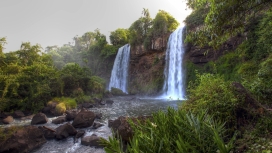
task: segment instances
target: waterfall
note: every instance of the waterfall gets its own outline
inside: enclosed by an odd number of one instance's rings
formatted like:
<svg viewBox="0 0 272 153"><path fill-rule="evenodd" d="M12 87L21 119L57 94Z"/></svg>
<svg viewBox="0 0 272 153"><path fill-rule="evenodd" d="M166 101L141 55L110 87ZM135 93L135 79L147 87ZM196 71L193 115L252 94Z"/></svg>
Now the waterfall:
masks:
<svg viewBox="0 0 272 153"><path fill-rule="evenodd" d="M168 41L166 53L166 58L165 56L166 63L164 71L165 80L164 82L163 93L163 97L173 99L177 99L181 100L185 99L184 82L183 66L182 64L184 52L183 40L182 31L183 33L183 28L179 28L173 32L170 36Z"/></svg>
<svg viewBox="0 0 272 153"><path fill-rule="evenodd" d="M118 52L114 62L114 64L111 75L109 86L109 90L111 90L111 87L117 88L122 90L125 93L127 93L127 81L128 71L130 52L130 48L129 44L127 44L118 49Z"/></svg>

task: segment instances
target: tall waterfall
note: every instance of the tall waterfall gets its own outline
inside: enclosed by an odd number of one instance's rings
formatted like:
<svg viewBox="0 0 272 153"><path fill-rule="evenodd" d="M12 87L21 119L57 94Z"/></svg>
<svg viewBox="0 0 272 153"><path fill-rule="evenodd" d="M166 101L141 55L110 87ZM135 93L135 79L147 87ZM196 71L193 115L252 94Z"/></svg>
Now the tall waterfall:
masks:
<svg viewBox="0 0 272 153"><path fill-rule="evenodd" d="M118 52L114 62L114 64L111 75L109 87L109 90L111 90L111 87L117 88L122 90L123 92L127 93L127 82L128 70L130 54L130 48L129 44L127 44L118 49Z"/></svg>
<svg viewBox="0 0 272 153"><path fill-rule="evenodd" d="M179 28L173 32L170 36L168 41L166 53L166 59L165 57L166 63L164 73L165 78L163 90L163 97L173 99L177 99L181 100L185 99L184 82L183 66L182 64L184 52L183 41L182 37L183 38L182 34L183 32L183 28Z"/></svg>

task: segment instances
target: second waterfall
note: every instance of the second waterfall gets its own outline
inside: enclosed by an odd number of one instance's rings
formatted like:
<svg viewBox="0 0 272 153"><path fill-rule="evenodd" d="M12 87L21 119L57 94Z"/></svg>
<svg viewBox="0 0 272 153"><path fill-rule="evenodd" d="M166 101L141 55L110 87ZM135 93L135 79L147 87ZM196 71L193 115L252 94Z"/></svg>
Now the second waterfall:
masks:
<svg viewBox="0 0 272 153"><path fill-rule="evenodd" d="M127 80L129 63L130 51L130 46L127 44L118 49L118 52L115 59L114 64L111 75L109 86L109 90L111 90L112 87L120 89L125 93L127 93Z"/></svg>
<svg viewBox="0 0 272 153"><path fill-rule="evenodd" d="M184 72L182 64L184 52L183 39L183 28L179 28L173 32L170 36L168 41L166 53L166 59L165 57L166 63L164 73L165 78L163 90L163 97L177 100L177 99L181 100L185 99L184 78Z"/></svg>

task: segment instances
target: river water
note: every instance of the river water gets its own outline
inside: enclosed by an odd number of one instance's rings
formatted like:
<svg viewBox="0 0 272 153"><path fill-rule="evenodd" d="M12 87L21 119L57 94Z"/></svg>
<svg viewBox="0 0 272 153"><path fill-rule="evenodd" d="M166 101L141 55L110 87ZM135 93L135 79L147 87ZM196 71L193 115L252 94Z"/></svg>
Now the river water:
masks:
<svg viewBox="0 0 272 153"><path fill-rule="evenodd" d="M98 113L102 113L103 116L101 120L95 120L105 125L97 129L84 128L85 132L84 136L88 136L94 134L107 139L112 134L110 129L107 124L109 119L116 119L120 116L124 116L131 117L151 115L151 114L160 110L165 111L170 107L177 108L181 101L174 101L163 99L159 99L147 97L126 96L109 98L115 102L111 104L102 105L97 108L90 108L91 111ZM97 148L86 146L81 145L81 140L74 141L73 136L63 140L56 141L58 140L48 140L44 145L37 149L31 152L36 153L104 153L104 150L101 148ZM57 117L49 118L49 122L38 126L46 126L50 127L54 129L62 124L56 125L50 122ZM10 125L30 125L31 120L21 121L17 120ZM2 127L7 125L0 125Z"/></svg>

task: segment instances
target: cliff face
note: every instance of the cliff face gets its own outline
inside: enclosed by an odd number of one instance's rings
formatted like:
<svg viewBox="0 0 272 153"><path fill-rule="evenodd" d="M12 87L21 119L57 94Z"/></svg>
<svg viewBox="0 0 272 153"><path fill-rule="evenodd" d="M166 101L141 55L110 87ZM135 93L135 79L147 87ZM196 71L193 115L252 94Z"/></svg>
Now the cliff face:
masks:
<svg viewBox="0 0 272 153"><path fill-rule="evenodd" d="M128 90L130 94L138 94L149 95L156 94L161 91L162 87L163 87L164 77L165 52L167 47L167 43L170 33L163 37L166 39L160 38L154 39L151 49L147 50L145 50L143 45L136 46L131 48L130 64L129 71L129 86Z"/></svg>
<svg viewBox="0 0 272 153"><path fill-rule="evenodd" d="M229 52L234 50L242 43L245 38L245 36L243 36L239 35L230 39L226 42L218 49L216 49L216 50L210 47L202 47L194 46L190 44L187 44L186 48L186 52L184 57L184 61L187 62L189 61L199 66L203 66L204 65L210 61L214 61L218 59L221 56Z"/></svg>

